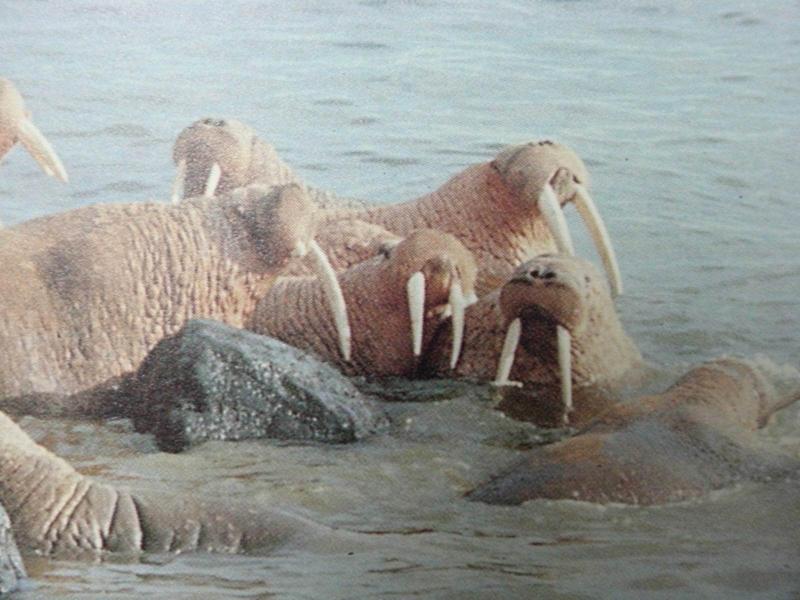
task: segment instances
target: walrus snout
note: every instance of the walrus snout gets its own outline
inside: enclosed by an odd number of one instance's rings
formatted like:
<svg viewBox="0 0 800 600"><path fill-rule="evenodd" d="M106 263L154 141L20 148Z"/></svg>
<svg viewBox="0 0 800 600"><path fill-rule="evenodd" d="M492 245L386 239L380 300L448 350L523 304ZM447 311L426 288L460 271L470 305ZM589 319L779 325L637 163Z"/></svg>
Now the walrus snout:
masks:
<svg viewBox="0 0 800 600"><path fill-rule="evenodd" d="M590 264L580 258L560 255L543 255L520 265L501 290L500 301L501 310L508 321L521 317L527 321L551 322L574 332L579 331L584 325L586 311L585 307L587 293L586 272L594 269Z"/></svg>
<svg viewBox="0 0 800 600"><path fill-rule="evenodd" d="M543 280L544 281L552 280L556 278L557 274L550 266L544 265L537 265L527 271L521 279L525 281Z"/></svg>
<svg viewBox="0 0 800 600"><path fill-rule="evenodd" d="M412 347L415 358L421 356L422 350L424 321L432 316L453 319L453 342L451 352L451 369L456 363L462 346L465 319L464 314L466 307L474 298L477 267L472 253L456 238L449 234L429 229L419 229L389 250L389 260L396 279L404 282L411 326Z"/></svg>
<svg viewBox="0 0 800 600"><path fill-rule="evenodd" d="M227 191L245 184L246 175L252 159L252 141L256 134L248 127L237 120L208 117L194 122L179 134L173 147L173 160L177 168L177 172L173 187L172 201L176 202L185 197L201 195L211 197L220 192Z"/></svg>
<svg viewBox="0 0 800 600"><path fill-rule="evenodd" d="M622 283L616 256L606 226L594 201L589 193L589 175L584 163L577 154L567 147L550 141L543 141L510 147L500 153L492 164L508 185L519 197L534 203L547 225L560 253L574 255L574 247L563 210L564 204L571 203L575 205L591 236L604 264L614 297L622 293Z"/></svg>

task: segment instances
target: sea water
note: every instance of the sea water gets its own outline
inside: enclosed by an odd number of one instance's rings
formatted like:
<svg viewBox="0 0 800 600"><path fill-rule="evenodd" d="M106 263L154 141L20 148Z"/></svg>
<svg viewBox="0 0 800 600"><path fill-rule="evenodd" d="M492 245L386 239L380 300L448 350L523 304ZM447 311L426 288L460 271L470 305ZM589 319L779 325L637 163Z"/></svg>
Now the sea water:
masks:
<svg viewBox="0 0 800 600"><path fill-rule="evenodd" d="M800 5L794 0L691 2L684 0L577 1L155 2L0 0L0 74L13 80L25 96L35 122L55 146L71 177L67 186L45 177L23 150L15 149L0 166L0 219L5 225L95 202L167 201L174 171L170 148L179 131L200 117L232 117L251 125L312 185L379 202L396 202L428 192L468 165L490 159L505 145L551 136L577 150L591 171L593 191L617 250L626 290L617 303L622 320L648 359L674 377L699 361L723 354L766 355L777 362L800 365L800 214L797 159L800 154ZM291 551L264 557L147 557L139 563L70 563L27 557L35 582L20 598L138 598L145 594L174 598L484 598L795 597L800 591L800 489L793 483L746 485L689 504L647 508L540 501L513 508L489 507L463 501L461 494L517 456L520 426L475 402L458 399L392 409L396 425L389 435L347 448L300 447L267 443L209 444L177 457L158 453L149 438L131 433L126 423L98 424L22 419L28 431L86 471L112 483L222 497L237 496L291 509L327 525L368 532L380 542L359 557ZM760 437L800 457L800 409L785 410ZM568 210L579 253L597 259L578 218Z"/></svg>

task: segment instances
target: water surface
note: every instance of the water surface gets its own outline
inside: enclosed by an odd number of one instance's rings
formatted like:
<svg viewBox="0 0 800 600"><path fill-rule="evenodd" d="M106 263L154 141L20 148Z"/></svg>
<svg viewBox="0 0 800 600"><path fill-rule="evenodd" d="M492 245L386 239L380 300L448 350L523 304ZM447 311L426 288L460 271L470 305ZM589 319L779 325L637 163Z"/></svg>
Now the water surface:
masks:
<svg viewBox="0 0 800 600"><path fill-rule="evenodd" d="M796 166L800 148L800 6L793 0L668 1L335 2L26 2L0 0L0 70L24 92L35 119L64 159L72 181L68 187L45 178L27 155L16 149L0 166L0 220L8 224L94 202L166 201L172 176L171 145L179 130L201 116L235 117L253 126L313 185L381 202L399 201L429 191L469 164L489 159L505 145L550 135L574 148L590 167L593 191L614 238L627 290L618 307L627 328L649 359L673 377L698 361L723 354L763 355L800 366L800 246ZM98 425L26 419L22 424L86 470L114 482L240 497L286 506L326 524L372 533L370 549L356 557L300 552L267 557L149 557L140 564L81 564L29 559L37 583L21 598L137 598L147 593L173 598L362 597L488 598L499 597L792 597L800 592L800 491L795 483L743 486L698 502L660 508L602 507L572 502L533 502L518 508L487 507L462 501L460 494L518 454L514 441L537 432L501 417L479 402L462 399L421 406L397 405L392 435L347 448L292 447L266 443L208 444L180 457L159 454L148 438L129 433L125 423ZM800 457L800 410L795 406L762 436ZM576 218L570 214L580 253L595 256Z"/></svg>

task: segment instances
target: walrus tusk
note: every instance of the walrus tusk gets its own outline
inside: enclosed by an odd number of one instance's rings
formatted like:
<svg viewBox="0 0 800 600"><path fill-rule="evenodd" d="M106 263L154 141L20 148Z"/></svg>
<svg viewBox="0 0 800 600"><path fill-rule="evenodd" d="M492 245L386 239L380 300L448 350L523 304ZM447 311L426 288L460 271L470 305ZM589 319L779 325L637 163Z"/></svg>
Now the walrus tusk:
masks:
<svg viewBox="0 0 800 600"><path fill-rule="evenodd" d="M551 185L548 183L543 188L538 201L538 207L544 218L554 238L559 252L570 255L574 255L574 248L570 234L567 225L563 210Z"/></svg>
<svg viewBox="0 0 800 600"><path fill-rule="evenodd" d="M178 204L183 197L184 193L187 164L186 159L181 159L178 164L175 178L173 182L171 196L171 200L173 204Z"/></svg>
<svg viewBox="0 0 800 600"><path fill-rule="evenodd" d="M417 271L410 276L407 282L407 293L409 308L409 314L411 322L413 355L417 357L421 355L423 331L425 295L425 278L422 272Z"/></svg>
<svg viewBox="0 0 800 600"><path fill-rule="evenodd" d="M509 325L506 334L503 345L495 379L492 385L499 386L509 386L522 387L522 383L508 380L513 364L516 350L520 339L521 331L521 322L520 318L515 318Z"/></svg>
<svg viewBox="0 0 800 600"><path fill-rule="evenodd" d="M30 119L23 119L19 124L17 130L19 140L30 154L36 161L47 175L55 177L64 183L68 183L68 176L64 167L61 161L48 141Z"/></svg>
<svg viewBox="0 0 800 600"><path fill-rule="evenodd" d="M449 299L449 303L452 313L452 330L453 334L452 347L450 361L450 368L454 369L458 361L463 343L463 339L465 322L465 310L466 304L462 289L461 282L455 277L450 285Z"/></svg>
<svg viewBox="0 0 800 600"><path fill-rule="evenodd" d="M577 192L574 200L576 207L592 237L598 252L602 260L609 279L612 297L616 297L624 292L619 268L614 250L607 230L603 220L591 196L583 185L575 184Z"/></svg>
<svg viewBox="0 0 800 600"><path fill-rule="evenodd" d="M220 181L221 175L221 169L216 161L212 166L209 173L204 190L204 197L210 198L214 196Z"/></svg>
<svg viewBox="0 0 800 600"><path fill-rule="evenodd" d="M572 411L573 406L572 397L572 380L571 357L571 333L564 327L558 324L557 329L557 344L558 360L561 383L561 395L563 407L563 425L569 424L569 415Z"/></svg>
<svg viewBox="0 0 800 600"><path fill-rule="evenodd" d="M320 280L330 309L333 315L335 327L337 331L340 351L345 361L349 362L351 358L352 337L347 312L346 303L342 291L335 273L326 255L316 241L311 240L308 245L308 250L313 262L315 272ZM296 246L296 251L301 249ZM299 246L303 242L297 242Z"/></svg>

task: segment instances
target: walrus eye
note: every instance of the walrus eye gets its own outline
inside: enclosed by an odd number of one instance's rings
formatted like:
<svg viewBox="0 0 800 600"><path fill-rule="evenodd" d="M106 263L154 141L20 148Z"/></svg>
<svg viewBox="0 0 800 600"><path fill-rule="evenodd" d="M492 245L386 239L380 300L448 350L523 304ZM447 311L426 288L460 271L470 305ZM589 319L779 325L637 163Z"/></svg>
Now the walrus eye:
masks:
<svg viewBox="0 0 800 600"><path fill-rule="evenodd" d="M589 275L585 275L584 279L586 284L590 284L591 283L591 279Z"/></svg>
<svg viewBox="0 0 800 600"><path fill-rule="evenodd" d="M381 244L378 250L378 254L382 256L387 259L390 258L392 247L390 244L386 243L382 244Z"/></svg>

